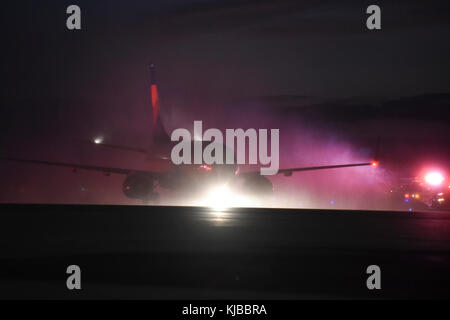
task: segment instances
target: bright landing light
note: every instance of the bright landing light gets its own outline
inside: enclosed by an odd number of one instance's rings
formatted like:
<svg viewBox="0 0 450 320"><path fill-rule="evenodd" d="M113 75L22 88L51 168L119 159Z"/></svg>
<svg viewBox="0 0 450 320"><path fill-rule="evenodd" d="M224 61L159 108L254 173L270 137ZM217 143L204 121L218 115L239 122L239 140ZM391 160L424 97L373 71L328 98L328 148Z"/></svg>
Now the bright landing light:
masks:
<svg viewBox="0 0 450 320"><path fill-rule="evenodd" d="M221 185L223 186L214 187L208 192L205 198L201 203L201 205L209 207L213 209L214 211L219 212L225 211L227 209L233 207L245 207L252 206L253 202L249 198L241 196L237 194L232 192L230 188L226 185Z"/></svg>
<svg viewBox="0 0 450 320"><path fill-rule="evenodd" d="M216 211L221 211L225 210L231 206L234 201L233 198L234 198L233 194L230 190L226 185L221 186L217 187L211 189L207 196L205 205L210 207Z"/></svg>
<svg viewBox="0 0 450 320"><path fill-rule="evenodd" d="M427 174L426 173L425 179L426 183L430 185L437 186L441 184L444 180L444 179L443 175L437 172L431 172Z"/></svg>

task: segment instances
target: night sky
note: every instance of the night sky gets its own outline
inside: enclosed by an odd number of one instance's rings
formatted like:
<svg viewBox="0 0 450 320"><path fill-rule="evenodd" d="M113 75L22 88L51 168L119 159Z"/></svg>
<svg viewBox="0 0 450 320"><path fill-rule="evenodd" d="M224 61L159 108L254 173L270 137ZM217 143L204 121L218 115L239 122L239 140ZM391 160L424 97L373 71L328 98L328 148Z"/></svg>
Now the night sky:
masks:
<svg viewBox="0 0 450 320"><path fill-rule="evenodd" d="M246 127L280 127L281 165L316 165L366 159L372 156L376 138L381 136L385 174L413 175L424 165L438 165L449 170L450 70L450 3L446 1L195 1L174 0L154 1L102 1L19 1L2 5L2 106L0 115L2 155L119 166L145 168L145 159L127 154L95 149L78 142L101 134L111 143L145 146L150 121L149 98L149 64L156 63L163 121L169 132L178 127L191 127L193 120L203 120L207 127L229 128ZM92 173L80 173L75 176L63 169L45 168L2 163L0 201L129 203L120 194L121 178ZM330 194L346 173L312 176L308 173L301 178L295 176L291 182L313 191L322 188L324 180ZM66 30L66 7L71 4L80 5L82 13L82 31ZM366 7L371 4L380 5L382 12L382 30L370 31L366 28Z"/></svg>

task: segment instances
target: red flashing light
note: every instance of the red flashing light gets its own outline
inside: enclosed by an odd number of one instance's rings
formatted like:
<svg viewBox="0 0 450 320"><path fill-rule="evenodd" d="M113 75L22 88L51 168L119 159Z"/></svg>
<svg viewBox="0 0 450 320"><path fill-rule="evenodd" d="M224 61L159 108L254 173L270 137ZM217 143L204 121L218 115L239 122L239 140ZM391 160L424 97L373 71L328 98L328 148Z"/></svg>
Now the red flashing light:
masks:
<svg viewBox="0 0 450 320"><path fill-rule="evenodd" d="M377 167L379 163L377 162L379 161L375 161L375 160L371 162L371 166L376 167Z"/></svg>
<svg viewBox="0 0 450 320"><path fill-rule="evenodd" d="M405 194L405 198L409 198L411 196L409 194Z"/></svg>
<svg viewBox="0 0 450 320"><path fill-rule="evenodd" d="M426 183L432 186L438 186L442 184L442 183L445 179L443 175L441 173L437 172L429 172L429 173L425 175L424 179Z"/></svg>

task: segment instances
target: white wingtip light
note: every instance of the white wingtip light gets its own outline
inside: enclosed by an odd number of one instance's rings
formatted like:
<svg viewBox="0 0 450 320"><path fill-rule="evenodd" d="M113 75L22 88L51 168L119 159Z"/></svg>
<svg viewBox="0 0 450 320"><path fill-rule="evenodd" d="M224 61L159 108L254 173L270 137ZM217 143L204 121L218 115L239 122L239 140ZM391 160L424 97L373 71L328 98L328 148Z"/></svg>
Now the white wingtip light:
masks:
<svg viewBox="0 0 450 320"><path fill-rule="evenodd" d="M93 142L96 144L101 144L103 141L103 137L97 137L95 138L94 138Z"/></svg>

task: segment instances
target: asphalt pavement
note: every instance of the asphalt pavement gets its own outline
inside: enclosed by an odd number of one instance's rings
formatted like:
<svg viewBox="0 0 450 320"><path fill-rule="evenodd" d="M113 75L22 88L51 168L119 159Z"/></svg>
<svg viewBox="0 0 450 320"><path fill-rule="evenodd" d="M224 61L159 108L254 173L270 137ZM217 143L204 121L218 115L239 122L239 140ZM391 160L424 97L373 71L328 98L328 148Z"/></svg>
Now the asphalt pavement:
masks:
<svg viewBox="0 0 450 320"><path fill-rule="evenodd" d="M419 298L450 298L450 213L442 212L417 213L399 212L291 209L234 208L221 212L195 207L74 205L41 205L1 204L0 241L1 245L0 268L0 298L60 298L69 299L88 298L187 299L306 299L326 298L335 299L359 298L390 299ZM68 265L77 265L81 268L82 290L68 290L66 286ZM381 290L369 290L365 283L370 275L365 272L369 265L379 265L381 273Z"/></svg>

